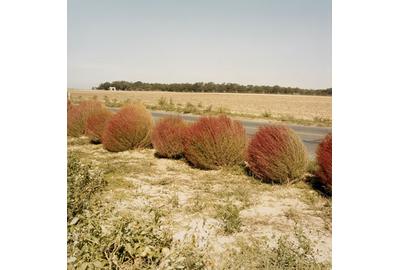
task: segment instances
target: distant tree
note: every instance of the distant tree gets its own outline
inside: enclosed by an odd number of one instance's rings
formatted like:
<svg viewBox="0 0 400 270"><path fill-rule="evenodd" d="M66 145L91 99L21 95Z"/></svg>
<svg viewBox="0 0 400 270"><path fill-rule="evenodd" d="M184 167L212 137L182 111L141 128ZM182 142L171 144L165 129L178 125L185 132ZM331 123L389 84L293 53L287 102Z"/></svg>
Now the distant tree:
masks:
<svg viewBox="0 0 400 270"><path fill-rule="evenodd" d="M111 84L110 82L106 82L101 84L97 87L97 89L108 90L110 89L108 88L112 85Z"/></svg>
<svg viewBox="0 0 400 270"><path fill-rule="evenodd" d="M309 95L332 96L332 88L311 90L313 89L304 89L288 87L282 87L277 85L271 86L266 85L262 86L252 85L241 85L234 83L226 83L218 84L211 82L203 83L205 82L197 82L193 84L189 83L174 83L170 84L152 83L146 83L139 81L134 82L122 81L115 81L111 82L105 82L94 88L99 89L109 90L109 87L116 87L117 90L128 91L150 91L155 90L159 91L180 92L204 92L211 93L216 92L225 93L255 93L278 94L292 94Z"/></svg>

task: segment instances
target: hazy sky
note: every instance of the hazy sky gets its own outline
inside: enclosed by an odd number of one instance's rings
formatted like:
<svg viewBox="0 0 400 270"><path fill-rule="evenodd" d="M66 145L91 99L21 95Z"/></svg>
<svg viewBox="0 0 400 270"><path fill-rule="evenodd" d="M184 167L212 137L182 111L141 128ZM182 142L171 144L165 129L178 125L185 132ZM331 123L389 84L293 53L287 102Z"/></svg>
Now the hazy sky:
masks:
<svg viewBox="0 0 400 270"><path fill-rule="evenodd" d="M151 82L231 82L243 84L274 85L308 88L331 88L331 0L244 0L240 1L228 0L145 0L141 1L129 0L68 0L68 88L89 88L105 81L121 80Z"/></svg>

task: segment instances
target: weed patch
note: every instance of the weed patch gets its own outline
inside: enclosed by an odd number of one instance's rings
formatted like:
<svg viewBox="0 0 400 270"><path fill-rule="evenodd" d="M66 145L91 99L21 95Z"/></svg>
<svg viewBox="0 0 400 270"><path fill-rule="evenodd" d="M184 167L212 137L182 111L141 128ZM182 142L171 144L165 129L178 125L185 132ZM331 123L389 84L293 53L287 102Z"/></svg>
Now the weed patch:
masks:
<svg viewBox="0 0 400 270"><path fill-rule="evenodd" d="M92 166L81 163L78 157L71 152L69 152L68 154L67 185L68 183L67 194L67 204L68 220L72 219L89 207L92 198L96 193L102 191L106 185L106 182L101 171L92 170Z"/></svg>
<svg viewBox="0 0 400 270"><path fill-rule="evenodd" d="M216 218L222 221L223 225L224 232L227 234L231 234L237 232L239 232L241 227L241 221L239 213L240 213L238 207L231 202L222 205L218 205L216 209Z"/></svg>
<svg viewBox="0 0 400 270"><path fill-rule="evenodd" d="M281 270L291 269L302 270L315 270L330 269L330 264L317 262L313 254L311 241L300 231L296 231L295 235L296 241L290 241L287 236L281 236L278 240L276 246L273 247L264 240L252 238L246 239L240 239L237 244L237 248L231 249L226 256L230 259L225 261L221 269L258 269Z"/></svg>

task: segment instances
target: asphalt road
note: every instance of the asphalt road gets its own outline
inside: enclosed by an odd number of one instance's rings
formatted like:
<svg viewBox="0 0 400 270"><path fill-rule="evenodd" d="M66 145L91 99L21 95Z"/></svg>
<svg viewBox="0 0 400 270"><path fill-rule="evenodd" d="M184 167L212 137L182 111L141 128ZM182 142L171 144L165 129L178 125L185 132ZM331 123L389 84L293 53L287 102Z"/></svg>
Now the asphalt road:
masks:
<svg viewBox="0 0 400 270"><path fill-rule="evenodd" d="M315 152L319 143L321 142L325 135L331 132L331 128L325 127L316 127L308 126L292 125L288 124L287 126L294 130L295 133L299 135L306 147L308 151L311 158L315 158ZM242 123L246 130L247 135L250 136L254 135L257 131L259 127L270 124L272 123L266 120L256 119L258 120L238 120ZM192 122L197 120L200 116L196 115L173 113L175 112L151 111L154 120L156 121L161 118L168 116L174 115L178 115L187 121ZM118 109L112 109L113 111Z"/></svg>

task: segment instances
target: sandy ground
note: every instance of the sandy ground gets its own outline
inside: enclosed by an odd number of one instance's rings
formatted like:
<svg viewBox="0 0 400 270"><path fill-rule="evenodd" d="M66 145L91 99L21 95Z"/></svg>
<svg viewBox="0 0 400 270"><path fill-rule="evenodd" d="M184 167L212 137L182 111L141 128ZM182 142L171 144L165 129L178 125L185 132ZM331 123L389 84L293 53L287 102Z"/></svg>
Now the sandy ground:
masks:
<svg viewBox="0 0 400 270"><path fill-rule="evenodd" d="M268 237L272 244L278 236L287 235L293 238L296 229L300 228L312 242L314 246L314 254L318 261L325 262L331 262L331 200L321 195L304 183L289 186L273 185L262 183L238 170L223 170L209 171L199 170L191 167L183 160L161 159L154 157L154 149L134 150L117 153L110 153L103 149L101 145L94 145L88 144L85 138L75 139L69 138L68 143L68 149L79 154L82 159L90 162L105 172L110 185L104 195L104 199L115 207L116 215L120 213L132 213L144 215L149 207L157 209L163 213L163 222L172 230L175 242L181 242L185 239L194 237L199 248L205 248L216 269L226 251L235 246L235 242L239 239L260 238ZM239 231L227 234L223 229L223 222L217 214L216 209L229 203L236 205L240 211L241 226Z"/></svg>
<svg viewBox="0 0 400 270"><path fill-rule="evenodd" d="M77 90L69 89L70 95L73 100L84 99L90 99L94 96L97 96L98 100L103 101L106 96L111 100L116 99L119 101L124 101L128 99L132 101L141 101L148 105L156 105L161 97L165 97L167 101L171 98L175 104L179 103L183 105L189 102L195 105L200 103L205 107L212 105L214 109L221 108L229 109L231 112L247 114L258 116L264 112L268 112L276 116L292 116L296 118L311 120L315 117L321 118L332 119L332 97L326 96L283 95L267 94L247 94L225 93L185 93L169 92L151 91L147 92L135 91L114 91L92 90Z"/></svg>

